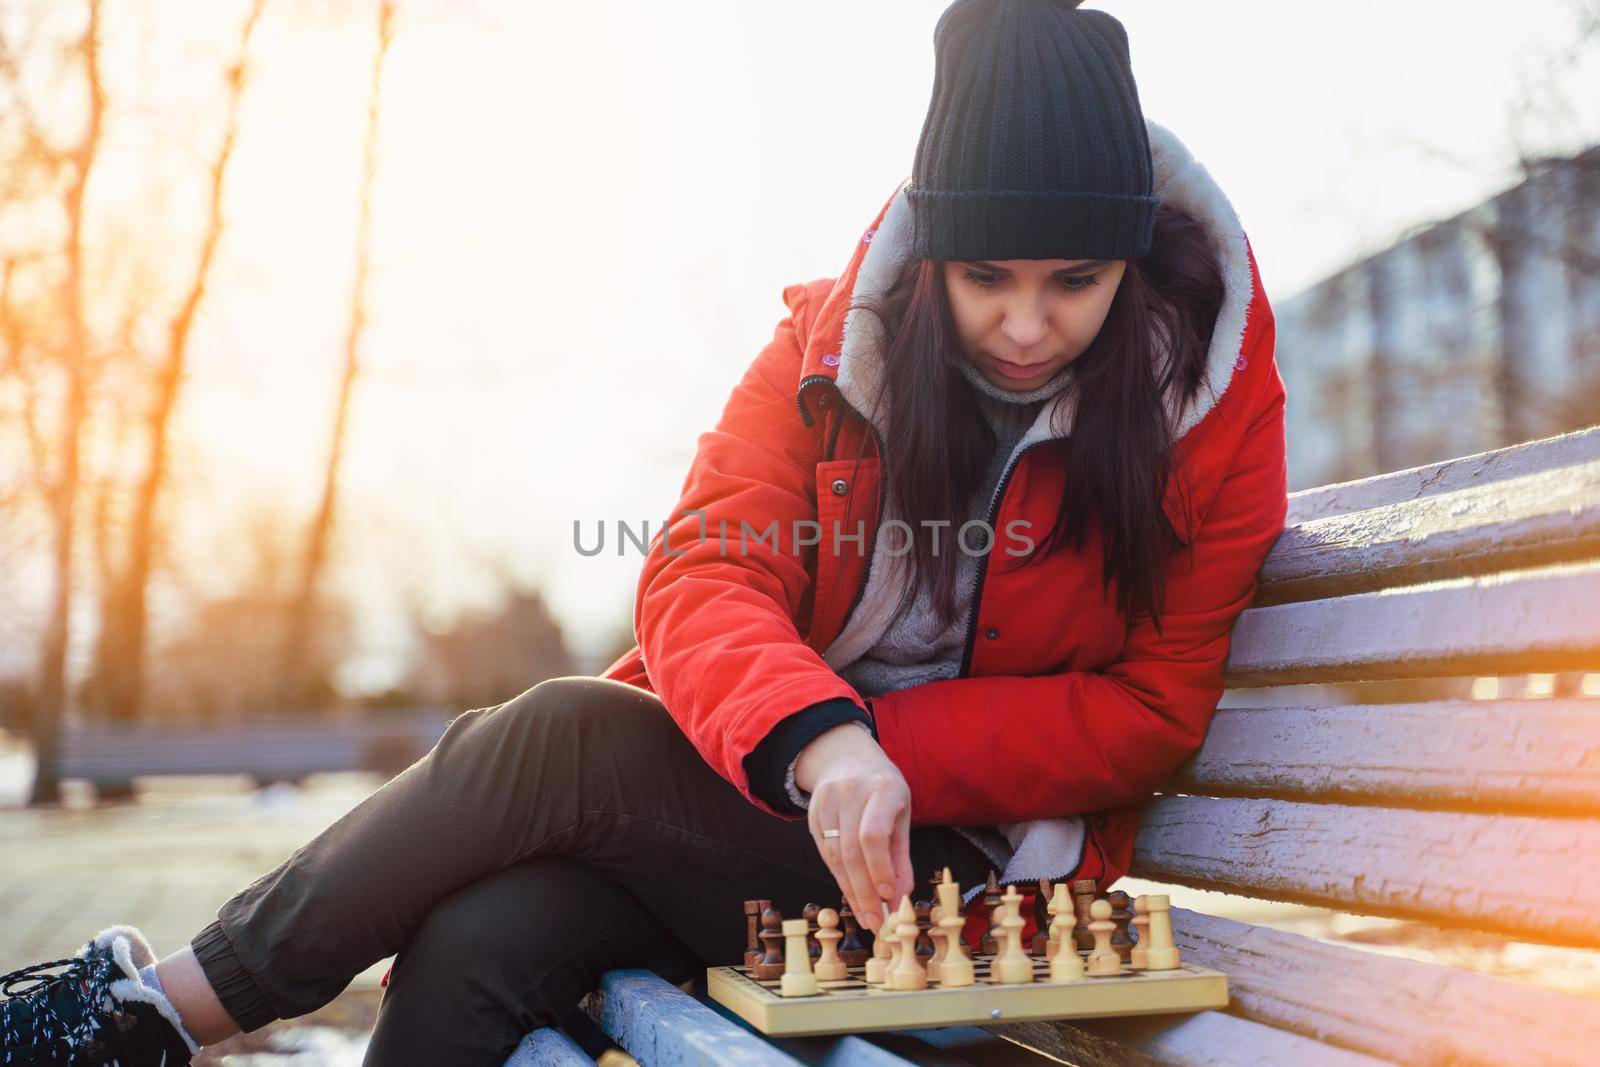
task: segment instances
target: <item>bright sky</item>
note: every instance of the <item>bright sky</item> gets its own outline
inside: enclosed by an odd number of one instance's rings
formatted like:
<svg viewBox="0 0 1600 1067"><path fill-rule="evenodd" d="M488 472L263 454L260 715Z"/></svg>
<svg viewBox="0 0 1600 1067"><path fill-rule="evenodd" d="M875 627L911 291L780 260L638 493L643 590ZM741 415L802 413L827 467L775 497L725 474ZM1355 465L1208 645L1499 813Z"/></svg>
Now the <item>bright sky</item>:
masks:
<svg viewBox="0 0 1600 1067"><path fill-rule="evenodd" d="M572 547L572 524L659 521L672 507L695 444L783 312L782 286L840 272L864 226L908 171L932 84L932 29L945 0L817 0L801 5L712 0L581 4L504 2L406 7L385 90L377 226L380 263L349 450L346 573L363 609L365 655L352 680L378 687L402 650L401 608L417 601L441 617L490 596L502 572L545 584L579 646L605 645L629 625L640 556L583 558ZM1261 0L1102 0L1128 26L1144 111L1182 138L1228 192L1253 242L1270 297L1279 301L1422 221L1450 215L1512 182L1508 111L1518 83L1567 41L1567 1L1297 4ZM316 491L345 316L370 33L292 1L270 6L256 57L214 303L204 313L182 425L189 504L182 520L198 560L214 553L235 508L259 502L304 521ZM206 4L208 33L235 16Z"/></svg>

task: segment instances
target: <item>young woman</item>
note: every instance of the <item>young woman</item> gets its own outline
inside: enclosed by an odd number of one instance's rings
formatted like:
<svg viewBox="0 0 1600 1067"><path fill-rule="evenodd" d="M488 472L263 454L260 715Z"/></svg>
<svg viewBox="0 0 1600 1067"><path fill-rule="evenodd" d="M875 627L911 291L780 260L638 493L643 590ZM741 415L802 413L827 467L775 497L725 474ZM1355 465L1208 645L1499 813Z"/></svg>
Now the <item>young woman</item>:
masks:
<svg viewBox="0 0 1600 1067"><path fill-rule="evenodd" d="M1231 630L1285 517L1284 390L1273 360L1273 321L1246 237L1224 194L1170 131L1143 120L1122 25L1069 0L956 0L935 27L936 78L911 175L868 223L840 276L786 287L784 316L699 445L670 523L651 540L634 607L637 645L599 676L550 679L503 705L460 715L430 753L224 905L188 947L158 962L134 927L103 930L56 977L3 1003L7 1063L56 1062L93 1048L131 1064L185 1062L198 1046L327 1004L364 968L397 952L367 1060L377 1063L496 1063L531 1029L558 1022L609 968L650 967L677 982L743 951L742 900L767 897L785 912L844 901L875 931L881 908L946 866L972 891L993 867L1005 882L1120 877L1129 867L1138 805L1201 741L1221 693Z"/></svg>

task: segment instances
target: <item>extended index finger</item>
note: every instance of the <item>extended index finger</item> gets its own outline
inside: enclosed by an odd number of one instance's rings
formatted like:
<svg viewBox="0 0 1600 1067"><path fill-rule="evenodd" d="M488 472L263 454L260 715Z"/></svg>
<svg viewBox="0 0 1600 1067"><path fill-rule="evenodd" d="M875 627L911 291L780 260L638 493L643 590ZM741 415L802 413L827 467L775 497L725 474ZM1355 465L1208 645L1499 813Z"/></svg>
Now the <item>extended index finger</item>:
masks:
<svg viewBox="0 0 1600 1067"><path fill-rule="evenodd" d="M874 791L868 798L862 810L859 833L863 858L875 892L880 899L889 901L891 909L901 896L913 888L908 855L902 864L896 857L897 824L906 805L885 791Z"/></svg>

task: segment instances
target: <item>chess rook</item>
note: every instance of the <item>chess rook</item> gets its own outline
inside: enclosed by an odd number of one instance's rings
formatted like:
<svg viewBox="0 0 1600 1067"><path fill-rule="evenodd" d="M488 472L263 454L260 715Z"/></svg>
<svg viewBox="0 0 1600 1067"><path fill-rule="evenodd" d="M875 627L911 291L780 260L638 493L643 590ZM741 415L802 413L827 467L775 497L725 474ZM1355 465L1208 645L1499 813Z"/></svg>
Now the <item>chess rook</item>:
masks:
<svg viewBox="0 0 1600 1067"><path fill-rule="evenodd" d="M1172 970L1180 967L1180 954L1175 945L1170 919L1170 900L1167 894L1151 894L1146 897L1149 938L1145 953L1146 969L1151 971Z"/></svg>
<svg viewBox="0 0 1600 1067"><path fill-rule="evenodd" d="M761 914L772 905L770 900L751 900L743 903L747 926L747 946L743 962L746 967L753 969L760 963L765 953L759 938Z"/></svg>
<svg viewBox="0 0 1600 1067"><path fill-rule="evenodd" d="M1140 894L1133 902L1134 918L1130 921L1134 932L1135 943L1131 951L1129 961L1131 967L1136 970L1147 969L1147 948L1149 937L1148 897Z"/></svg>

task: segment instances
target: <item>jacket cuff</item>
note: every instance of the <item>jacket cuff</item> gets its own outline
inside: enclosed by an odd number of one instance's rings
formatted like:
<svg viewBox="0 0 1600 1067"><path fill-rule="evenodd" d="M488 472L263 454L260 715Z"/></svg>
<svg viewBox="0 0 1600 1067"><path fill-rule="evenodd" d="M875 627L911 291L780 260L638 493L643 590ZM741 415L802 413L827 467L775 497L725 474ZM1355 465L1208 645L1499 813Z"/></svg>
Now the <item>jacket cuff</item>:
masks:
<svg viewBox="0 0 1600 1067"><path fill-rule="evenodd" d="M847 722L858 722L870 730L871 720L854 701L842 696L813 704L780 720L745 758L743 764L752 793L776 811L790 816L805 814L805 804L792 798L809 799L797 789L791 795L789 787L793 785L793 767L803 749L814 739L830 729Z"/></svg>

